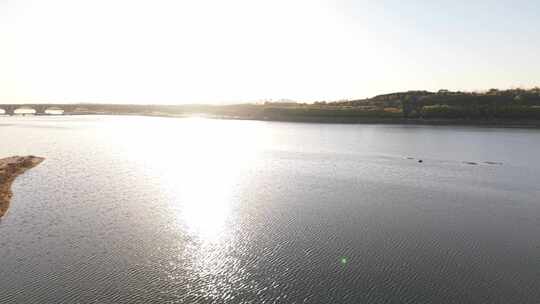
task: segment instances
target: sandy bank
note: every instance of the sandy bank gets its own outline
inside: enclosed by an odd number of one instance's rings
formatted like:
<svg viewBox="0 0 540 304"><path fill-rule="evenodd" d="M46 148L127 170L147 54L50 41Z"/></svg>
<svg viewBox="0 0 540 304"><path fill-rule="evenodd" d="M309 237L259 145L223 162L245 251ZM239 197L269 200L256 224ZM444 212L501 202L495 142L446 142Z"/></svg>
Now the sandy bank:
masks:
<svg viewBox="0 0 540 304"><path fill-rule="evenodd" d="M17 176L23 174L27 170L36 166L44 160L44 158L33 156L15 156L11 157L0 159L0 218L6 213L9 207L10 200L12 196L11 186L13 182Z"/></svg>

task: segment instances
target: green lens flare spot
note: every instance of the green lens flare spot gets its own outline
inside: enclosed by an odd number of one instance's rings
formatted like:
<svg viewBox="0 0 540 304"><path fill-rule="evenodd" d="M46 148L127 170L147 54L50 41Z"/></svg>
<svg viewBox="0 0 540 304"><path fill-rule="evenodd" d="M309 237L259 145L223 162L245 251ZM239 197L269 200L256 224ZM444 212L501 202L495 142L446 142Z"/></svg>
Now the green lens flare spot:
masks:
<svg viewBox="0 0 540 304"><path fill-rule="evenodd" d="M347 265L348 259L345 257L341 257L340 260L341 264L345 265L346 263Z"/></svg>

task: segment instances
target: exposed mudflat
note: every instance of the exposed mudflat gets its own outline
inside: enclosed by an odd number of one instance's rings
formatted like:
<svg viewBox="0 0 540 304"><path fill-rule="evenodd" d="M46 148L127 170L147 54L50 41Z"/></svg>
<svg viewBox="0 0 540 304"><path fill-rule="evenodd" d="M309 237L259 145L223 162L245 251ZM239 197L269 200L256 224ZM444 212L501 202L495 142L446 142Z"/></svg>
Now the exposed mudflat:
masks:
<svg viewBox="0 0 540 304"><path fill-rule="evenodd" d="M0 218L8 211L10 200L12 196L11 186L16 177L23 173L27 170L36 166L45 159L41 157L31 156L15 156L11 157L0 159Z"/></svg>

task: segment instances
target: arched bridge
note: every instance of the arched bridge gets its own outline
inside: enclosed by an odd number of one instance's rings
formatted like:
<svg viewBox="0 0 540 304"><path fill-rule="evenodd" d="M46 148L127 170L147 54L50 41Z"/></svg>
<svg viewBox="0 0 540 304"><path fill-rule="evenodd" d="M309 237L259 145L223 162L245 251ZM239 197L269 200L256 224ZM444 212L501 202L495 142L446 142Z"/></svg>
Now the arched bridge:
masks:
<svg viewBox="0 0 540 304"><path fill-rule="evenodd" d="M43 115L47 114L46 111L51 110L57 110L62 111L66 113L72 112L78 107L73 105L57 104L0 104L0 110L3 110L5 115L14 115L16 110L34 110L36 115Z"/></svg>
<svg viewBox="0 0 540 304"><path fill-rule="evenodd" d="M81 115L103 114L118 115L184 115L199 114L203 113L212 115L251 116L255 115L260 111L258 107L251 105L224 105L220 106L210 105L185 105L133 104L91 104L87 103L67 104L43 104L35 103L33 104L0 104L0 110L4 110L4 114L11 115L22 112L17 110L33 110L35 115L45 115L48 110L61 110L64 114Z"/></svg>

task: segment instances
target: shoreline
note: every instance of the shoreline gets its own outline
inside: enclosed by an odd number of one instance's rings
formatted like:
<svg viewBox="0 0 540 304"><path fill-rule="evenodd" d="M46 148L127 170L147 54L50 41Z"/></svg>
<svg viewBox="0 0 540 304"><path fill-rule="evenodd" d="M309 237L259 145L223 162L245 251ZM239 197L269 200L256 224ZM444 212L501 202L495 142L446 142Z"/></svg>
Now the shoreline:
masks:
<svg viewBox="0 0 540 304"><path fill-rule="evenodd" d="M13 195L11 188L12 184L16 178L18 176L30 169L40 164L45 159L41 157L31 156L14 156L0 159L0 218L4 216L8 211L11 199Z"/></svg>
<svg viewBox="0 0 540 304"><path fill-rule="evenodd" d="M540 129L540 120L530 120L500 119L485 120L475 119L449 119L389 118L363 117L341 117L319 116L295 116L263 117L256 115L248 116L236 115L223 115L199 113L174 114L164 113L97 113L71 113L55 115L36 115L32 114L19 116L49 116L53 117L64 116L90 116L94 115L111 116L138 116L153 117L176 118L184 118L197 117L210 119L233 120L245 120L258 121L281 122L306 123L335 124L374 124L389 125L450 126L472 126L502 128L517 128ZM2 116L11 117L6 115L0 115Z"/></svg>
<svg viewBox="0 0 540 304"><path fill-rule="evenodd" d="M140 116L153 117L176 118L189 118L197 117L210 119L233 120L265 121L270 122L308 123L331 124L370 124L393 125L446 126L472 126L483 127L506 128L519 128L540 129L540 120L485 120L451 119L416 119L394 118L365 118L331 117L323 117L317 116L311 117L307 116L289 117L272 117L240 116L214 115L201 113L195 114L139 113L128 113L124 114L118 113L93 113L91 114L64 114L67 116L101 115L108 116Z"/></svg>

